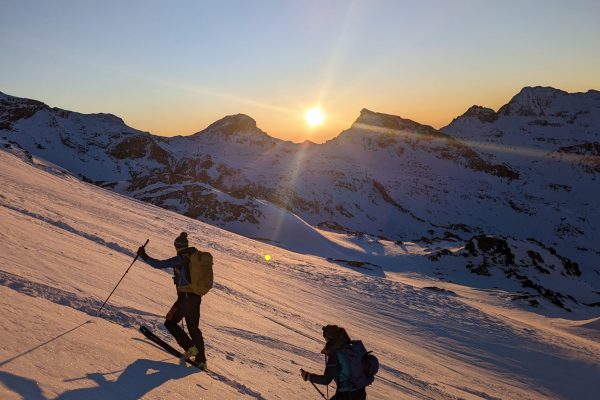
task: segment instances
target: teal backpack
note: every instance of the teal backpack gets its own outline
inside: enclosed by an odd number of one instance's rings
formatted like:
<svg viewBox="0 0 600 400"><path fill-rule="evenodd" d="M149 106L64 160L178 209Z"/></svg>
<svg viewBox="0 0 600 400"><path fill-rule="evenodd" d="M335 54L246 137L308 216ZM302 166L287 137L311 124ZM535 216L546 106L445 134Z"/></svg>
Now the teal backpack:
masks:
<svg viewBox="0 0 600 400"><path fill-rule="evenodd" d="M341 367L340 378L340 391L351 391L363 388L373 383L379 368L379 362L377 358L371 351L367 351L361 340L351 341L351 343L338 351L337 356Z"/></svg>

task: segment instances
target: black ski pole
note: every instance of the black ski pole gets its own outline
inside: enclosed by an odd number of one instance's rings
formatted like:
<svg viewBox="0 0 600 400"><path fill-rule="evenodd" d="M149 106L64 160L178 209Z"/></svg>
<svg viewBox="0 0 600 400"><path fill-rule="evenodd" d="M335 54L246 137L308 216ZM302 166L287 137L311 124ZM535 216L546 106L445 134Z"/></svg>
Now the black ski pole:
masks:
<svg viewBox="0 0 600 400"><path fill-rule="evenodd" d="M134 259L119 281L112 291L111 292L108 297L98 311L97 310L96 316L98 316L104 307L107 302L114 292L125 276L138 258L139 256L137 253ZM141 247L144 248L148 244L149 240L148 238L145 244Z"/></svg>
<svg viewBox="0 0 600 400"><path fill-rule="evenodd" d="M327 398L316 385L312 382L311 383L313 386L325 400L327 400Z"/></svg>
<svg viewBox="0 0 600 400"><path fill-rule="evenodd" d="M325 364L325 368L327 368L328 357L327 354L324 354ZM327 398L326 396L327 400L329 398L329 394L328 391L329 387L327 384L326 388Z"/></svg>

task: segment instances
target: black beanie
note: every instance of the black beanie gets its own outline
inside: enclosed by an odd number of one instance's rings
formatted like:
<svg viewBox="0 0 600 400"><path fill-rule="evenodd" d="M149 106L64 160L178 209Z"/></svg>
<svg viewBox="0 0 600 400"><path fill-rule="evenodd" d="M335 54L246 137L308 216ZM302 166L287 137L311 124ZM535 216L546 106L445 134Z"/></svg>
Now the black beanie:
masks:
<svg viewBox="0 0 600 400"><path fill-rule="evenodd" d="M182 232L174 241L174 245L176 249L183 249L189 247L188 243L187 234L186 232Z"/></svg>
<svg viewBox="0 0 600 400"><path fill-rule="evenodd" d="M338 337L340 328L336 325L328 325L323 327L322 326L323 335L325 339L331 340L335 339Z"/></svg>
<svg viewBox="0 0 600 400"><path fill-rule="evenodd" d="M339 326L335 325L328 325L323 327L322 328L323 332L323 336L328 342L344 344L352 342L345 329Z"/></svg>

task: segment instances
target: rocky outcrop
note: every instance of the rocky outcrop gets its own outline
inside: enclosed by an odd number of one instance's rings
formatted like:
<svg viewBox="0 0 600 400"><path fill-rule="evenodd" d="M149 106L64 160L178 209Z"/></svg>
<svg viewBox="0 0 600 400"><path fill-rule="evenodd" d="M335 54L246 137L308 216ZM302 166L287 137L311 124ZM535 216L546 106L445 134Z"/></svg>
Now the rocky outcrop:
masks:
<svg viewBox="0 0 600 400"><path fill-rule="evenodd" d="M500 286L499 280L504 279L518 281L525 292L533 292L559 307L569 310L567 303L576 304L587 304L585 300L577 299L581 293L573 292L574 283L585 285L579 280L581 272L577 263L564 256L559 254L553 249L534 239L523 241L505 237L486 235L479 235L473 237L466 242L463 249L453 252L444 249L430 255L428 259L433 262L440 263L448 262L449 258L458 259L462 258L466 269L472 273L494 281Z"/></svg>
<svg viewBox="0 0 600 400"><path fill-rule="evenodd" d="M577 145L561 147L557 150L558 158L569 158L569 155L574 155L578 157L571 158L579 164L586 172L593 173L600 173L600 142L594 142L590 143L584 143Z"/></svg>
<svg viewBox="0 0 600 400"><path fill-rule="evenodd" d="M0 130L13 130L13 124L17 121L23 119L27 119L31 117L36 113L41 110L49 107L43 103L35 100L25 99L15 97L6 95L0 92Z"/></svg>
<svg viewBox="0 0 600 400"><path fill-rule="evenodd" d="M463 115L457 118L473 118L483 123L490 123L495 122L498 118L498 114L492 109L476 105L474 105L467 110Z"/></svg>
<svg viewBox="0 0 600 400"><path fill-rule="evenodd" d="M110 155L118 159L134 159L141 158L147 156L148 152L148 147L152 141L150 137L146 136L136 136L132 137L126 138L115 145L109 152Z"/></svg>

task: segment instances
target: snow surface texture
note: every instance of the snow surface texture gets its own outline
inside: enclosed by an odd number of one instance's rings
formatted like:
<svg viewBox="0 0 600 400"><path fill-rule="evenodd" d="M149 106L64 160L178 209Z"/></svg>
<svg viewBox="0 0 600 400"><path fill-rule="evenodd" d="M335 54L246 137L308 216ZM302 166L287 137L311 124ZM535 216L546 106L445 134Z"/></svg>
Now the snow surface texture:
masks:
<svg viewBox="0 0 600 400"><path fill-rule="evenodd" d="M323 369L321 326L332 323L346 327L352 338L361 339L379 358L382 365L376 381L368 390L370 399L591 399L598 395L600 369L599 318L575 319L551 318L510 307L497 295L455 284L443 283L401 268L383 278L370 268L358 268L311 255L302 255L237 235L163 209L82 182L49 163L21 152L19 157L0 150L0 314L3 328L0 334L0 398L5 399L221 399L318 399L316 391L298 375L301 367L318 373ZM206 340L210 374L184 367L145 340L136 328L143 323L171 341L161 323L175 296L170 275L137 262L116 291L100 317L94 315L133 258L135 249L149 237L148 253L159 258L173 255L172 240L183 230L188 232L193 245L211 252L215 260L215 288L203 299L201 326ZM329 239L347 259L363 241L356 239L354 244L341 235ZM411 242L402 244L407 265L412 257L424 261L428 250ZM484 240L460 251L482 251ZM270 263L264 260L265 253L272 256ZM373 250L382 244L374 241Z"/></svg>

